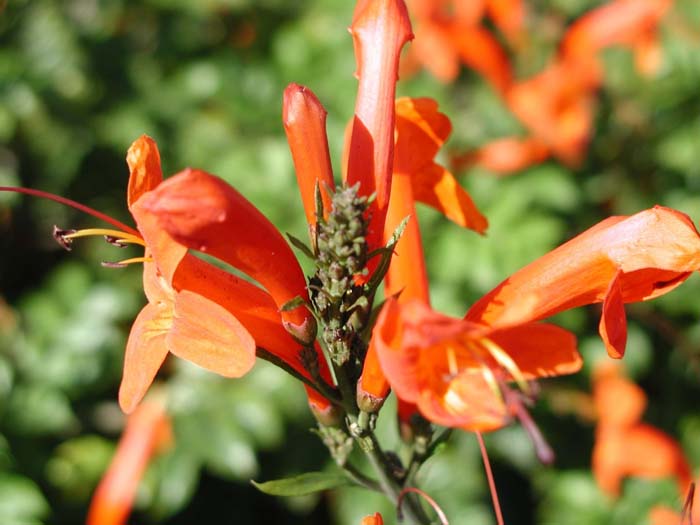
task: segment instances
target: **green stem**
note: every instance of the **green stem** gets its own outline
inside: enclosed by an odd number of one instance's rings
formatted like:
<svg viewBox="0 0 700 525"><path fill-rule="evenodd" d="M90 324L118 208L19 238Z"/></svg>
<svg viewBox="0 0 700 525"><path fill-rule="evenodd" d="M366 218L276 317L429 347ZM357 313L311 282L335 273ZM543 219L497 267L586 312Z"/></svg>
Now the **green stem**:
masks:
<svg viewBox="0 0 700 525"><path fill-rule="evenodd" d="M338 390L320 379L316 383L303 375L291 366L285 361L262 347L256 347L256 356L267 361L284 370L295 378L301 381L305 384L316 390L327 399L333 403L342 406L342 402L339 396Z"/></svg>
<svg viewBox="0 0 700 525"><path fill-rule="evenodd" d="M350 464L346 464L342 467L347 477L357 484L363 487L376 492L382 492L380 484L375 480L367 476L358 470L357 468Z"/></svg>

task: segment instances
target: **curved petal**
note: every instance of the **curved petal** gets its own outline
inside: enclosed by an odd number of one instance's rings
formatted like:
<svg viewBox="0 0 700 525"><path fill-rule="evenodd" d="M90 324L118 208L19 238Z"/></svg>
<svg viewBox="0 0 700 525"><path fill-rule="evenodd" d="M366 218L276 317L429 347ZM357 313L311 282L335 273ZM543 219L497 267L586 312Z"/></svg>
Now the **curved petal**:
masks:
<svg viewBox="0 0 700 525"><path fill-rule="evenodd" d="M436 209L444 214L448 218L460 226L470 228L482 234L488 226L488 221L479 211L469 195L459 184L453 175L443 167L436 164L430 164L412 175L413 190L415 199Z"/></svg>
<svg viewBox="0 0 700 525"><path fill-rule="evenodd" d="M128 206L130 209L132 205L144 193L153 189L162 181L162 174L160 157L158 149L154 140L146 135L143 135L133 142L128 151L127 156L127 161L130 171L127 194L127 200Z"/></svg>
<svg viewBox="0 0 700 525"><path fill-rule="evenodd" d="M284 328L280 313L271 296L259 287L188 253L183 260L175 275L173 284L176 290L189 290L210 300L223 307L241 323L252 336L256 344L280 358L309 378L308 372L303 367L299 358L300 346ZM322 373L326 373L325 359L319 349L319 361L322 367Z"/></svg>
<svg viewBox="0 0 700 525"><path fill-rule="evenodd" d="M621 287L621 280L622 272L618 271L610 282L610 283L603 302L602 314L599 325L599 333L605 345L609 356L618 359L623 357L625 349L627 337L627 324Z"/></svg>
<svg viewBox="0 0 700 525"><path fill-rule="evenodd" d="M187 247L174 241L168 233L160 226L157 216L145 209L142 204L144 199L140 198L131 207L131 211L146 245L146 256L152 257L160 275L164 276L168 284L172 283L173 277L181 261L187 252Z"/></svg>
<svg viewBox="0 0 700 525"><path fill-rule="evenodd" d="M432 163L435 156L451 132L452 128L450 121L445 115L439 112L437 102L429 98L404 98L396 100L396 139L393 169L394 174L410 175L423 167Z"/></svg>
<svg viewBox="0 0 700 525"><path fill-rule="evenodd" d="M545 324L528 324L497 331L488 336L491 340L508 353L525 379L534 379L576 373L581 369L583 362L581 357L577 350L576 339L572 333L555 325Z"/></svg>
<svg viewBox="0 0 700 525"><path fill-rule="evenodd" d="M123 411L128 414L134 410L143 397L153 381L168 352L165 341L166 335L172 323L171 310L167 305L148 304L141 310L133 324L126 347L122 381L119 390L119 404Z"/></svg>
<svg viewBox="0 0 700 525"><path fill-rule="evenodd" d="M611 282L621 272L618 279L624 303L647 300L667 292L677 286L694 271L700 269L700 235L686 215L674 210L658 206L627 217L610 217L516 272L472 306L467 314L466 319L491 325L516 324L543 319L564 310L588 304L603 302L608 295ZM611 322L615 301L609 303L607 321ZM604 328L609 332L614 328L608 324ZM615 316L620 320L619 308Z"/></svg>
<svg viewBox="0 0 700 525"><path fill-rule="evenodd" d="M202 296L184 289L175 295L174 315L171 329L166 336L166 344L168 349L177 356L226 377L241 377L251 369L255 362L255 342L250 334L236 318L220 305Z"/></svg>
<svg viewBox="0 0 700 525"><path fill-rule="evenodd" d="M491 431L506 425L510 420L510 413L502 399L498 396L487 382L479 369L475 369L464 372L445 384L444 390L423 390L417 404L420 411L428 419L442 425L461 428L470 431Z"/></svg>

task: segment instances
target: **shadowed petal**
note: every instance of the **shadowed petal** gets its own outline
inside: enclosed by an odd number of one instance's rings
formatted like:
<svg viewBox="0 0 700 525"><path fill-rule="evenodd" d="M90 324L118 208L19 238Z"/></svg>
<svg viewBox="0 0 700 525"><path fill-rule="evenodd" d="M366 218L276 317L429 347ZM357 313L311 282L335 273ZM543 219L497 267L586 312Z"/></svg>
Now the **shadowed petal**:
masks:
<svg viewBox="0 0 700 525"><path fill-rule="evenodd" d="M147 304L141 311L133 323L126 347L122 381L119 390L119 404L123 411L128 414L134 410L143 397L153 381L168 352L165 340L167 332L172 324L171 309L166 305Z"/></svg>
<svg viewBox="0 0 700 525"><path fill-rule="evenodd" d="M169 350L177 356L192 362L206 369L227 377L241 377L251 369L255 361L255 341L243 325L223 307L204 297L184 289L175 296L173 325L166 337L166 344Z"/></svg>

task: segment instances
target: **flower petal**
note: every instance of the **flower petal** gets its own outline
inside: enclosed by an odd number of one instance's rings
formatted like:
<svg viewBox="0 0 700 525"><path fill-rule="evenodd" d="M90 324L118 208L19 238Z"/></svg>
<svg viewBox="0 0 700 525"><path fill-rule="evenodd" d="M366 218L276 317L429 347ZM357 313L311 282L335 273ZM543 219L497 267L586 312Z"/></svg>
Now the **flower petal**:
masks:
<svg viewBox="0 0 700 525"><path fill-rule="evenodd" d="M316 225L315 190L318 186L322 198L325 212L330 211L331 202L329 192L335 190L326 131L326 111L310 89L293 83L284 90L283 123L294 162L297 179L308 224Z"/></svg>
<svg viewBox="0 0 700 525"><path fill-rule="evenodd" d="M581 369L583 362L581 357L577 350L576 339L572 333L555 325L538 323L512 327L492 333L489 338L508 353L525 379L535 379L575 373Z"/></svg>
<svg viewBox="0 0 700 525"><path fill-rule="evenodd" d="M437 102L429 98L408 98L404 97L396 100L396 139L393 168L394 174L410 175L418 171L424 166L432 164L435 156L451 132L452 128L450 121L445 115L439 112Z"/></svg>
<svg viewBox="0 0 700 525"><path fill-rule="evenodd" d="M119 390L119 404L123 411L128 414L134 410L143 397L153 381L168 352L165 340L166 334L172 323L170 308L153 304L148 304L141 310L133 324L126 347L122 381Z"/></svg>
<svg viewBox="0 0 700 525"><path fill-rule="evenodd" d="M618 359L623 357L625 350L627 335L627 324L621 287L622 271L618 270L610 283L603 302L602 314L599 325L599 333L604 343L609 356Z"/></svg>
<svg viewBox="0 0 700 525"><path fill-rule="evenodd" d="M130 171L127 194L127 199L128 207L131 208L132 204L144 193L153 189L162 181L162 174L160 157L158 149L154 140L146 135L141 135L130 147L127 154L127 161Z"/></svg>
<svg viewBox="0 0 700 525"><path fill-rule="evenodd" d="M443 167L436 164L430 164L412 176L413 190L415 199L436 209L444 214L448 218L460 226L470 228L482 234L488 226L488 221L479 211L469 195L459 184L453 175Z"/></svg>
<svg viewBox="0 0 700 525"><path fill-rule="evenodd" d="M202 296L184 289L175 296L173 326L166 337L166 345L173 354L226 377L241 377L251 369L255 362L255 341L242 324L223 307Z"/></svg>

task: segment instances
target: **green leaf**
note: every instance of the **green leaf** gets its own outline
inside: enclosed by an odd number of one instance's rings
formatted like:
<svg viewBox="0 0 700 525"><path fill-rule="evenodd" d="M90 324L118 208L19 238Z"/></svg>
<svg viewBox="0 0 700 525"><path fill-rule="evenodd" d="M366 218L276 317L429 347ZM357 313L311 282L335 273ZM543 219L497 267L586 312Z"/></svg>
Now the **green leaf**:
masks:
<svg viewBox="0 0 700 525"><path fill-rule="evenodd" d="M295 477L287 478L260 483L251 480L251 482L257 489L266 494L278 496L297 496L306 495L321 491L351 485L349 479L339 471L333 472L308 472Z"/></svg>
<svg viewBox="0 0 700 525"><path fill-rule="evenodd" d="M310 248L304 244L301 240L294 236L289 233L285 233L292 244L292 245L298 249L306 256L311 260L315 260L315 257Z"/></svg>

